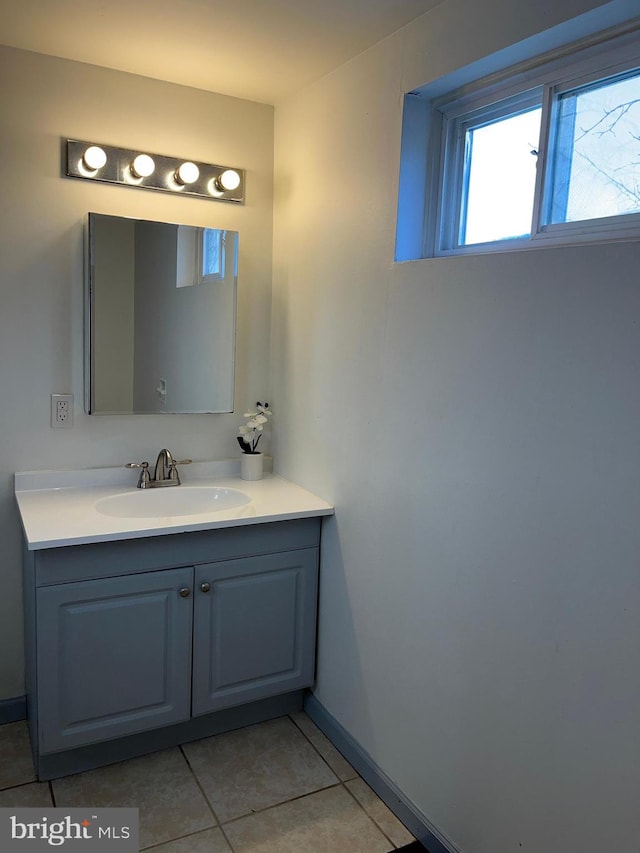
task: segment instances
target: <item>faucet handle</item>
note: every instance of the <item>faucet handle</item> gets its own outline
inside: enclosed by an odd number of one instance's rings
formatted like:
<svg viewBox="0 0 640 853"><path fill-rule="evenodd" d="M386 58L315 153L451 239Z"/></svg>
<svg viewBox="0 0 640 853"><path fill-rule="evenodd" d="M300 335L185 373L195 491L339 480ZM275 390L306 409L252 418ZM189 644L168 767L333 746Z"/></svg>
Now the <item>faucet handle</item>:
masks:
<svg viewBox="0 0 640 853"><path fill-rule="evenodd" d="M137 484L138 488L147 488L150 482L150 477L148 469L149 464L146 460L140 463L129 462L124 466L128 469L133 469L140 468L140 476Z"/></svg>
<svg viewBox="0 0 640 853"><path fill-rule="evenodd" d="M191 459L179 460L179 461L172 459L169 465L168 481L169 480L175 483L180 484L180 480L177 468L177 465L184 465L189 464L193 461Z"/></svg>

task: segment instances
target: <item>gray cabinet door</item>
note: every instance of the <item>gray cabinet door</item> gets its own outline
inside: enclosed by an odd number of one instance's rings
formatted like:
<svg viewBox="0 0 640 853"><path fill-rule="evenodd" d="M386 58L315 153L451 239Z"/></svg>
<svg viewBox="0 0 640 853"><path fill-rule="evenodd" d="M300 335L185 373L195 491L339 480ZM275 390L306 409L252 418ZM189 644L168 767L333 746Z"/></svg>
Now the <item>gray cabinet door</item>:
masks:
<svg viewBox="0 0 640 853"><path fill-rule="evenodd" d="M192 714L197 715L310 686L314 678L318 563L318 551L313 548L201 565L195 568L193 674Z"/></svg>
<svg viewBox="0 0 640 853"><path fill-rule="evenodd" d="M185 720L190 717L192 597L193 567L42 587L37 592L38 626L37 653L38 704L40 751L46 753L75 747ZM189 589L189 597L181 597L180 589Z"/></svg>

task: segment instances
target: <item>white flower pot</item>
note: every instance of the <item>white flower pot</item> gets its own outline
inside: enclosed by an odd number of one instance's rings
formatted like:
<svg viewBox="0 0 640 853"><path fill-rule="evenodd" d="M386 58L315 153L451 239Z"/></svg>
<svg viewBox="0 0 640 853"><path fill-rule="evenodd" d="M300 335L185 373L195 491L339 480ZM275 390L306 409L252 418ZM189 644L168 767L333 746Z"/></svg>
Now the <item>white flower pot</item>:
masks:
<svg viewBox="0 0 640 853"><path fill-rule="evenodd" d="M257 453L243 453L241 457L241 478L245 480L258 480L263 478L263 454L259 452Z"/></svg>

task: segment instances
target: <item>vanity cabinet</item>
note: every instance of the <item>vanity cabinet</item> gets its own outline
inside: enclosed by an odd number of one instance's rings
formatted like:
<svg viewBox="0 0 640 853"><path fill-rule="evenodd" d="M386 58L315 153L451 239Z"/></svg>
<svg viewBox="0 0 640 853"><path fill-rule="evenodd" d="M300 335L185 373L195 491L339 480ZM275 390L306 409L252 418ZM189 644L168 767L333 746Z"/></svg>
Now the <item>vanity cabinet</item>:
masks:
<svg viewBox="0 0 640 853"><path fill-rule="evenodd" d="M39 589L37 595L38 625L37 656L39 723L39 745L42 752L53 752L184 720L190 716L190 691L192 603L179 595L192 581L193 568L182 568L135 575L54 585Z"/></svg>
<svg viewBox="0 0 640 853"><path fill-rule="evenodd" d="M56 756L72 754L81 758L78 769L93 765L87 749L104 742L127 743L128 753L135 752L135 736L157 729L172 733L168 743L186 740L234 727L234 709L244 708L241 724L259 719L268 697L300 694L314 679L320 518L308 519L27 552L25 584L29 718L40 778L56 775ZM112 760L119 760L116 748Z"/></svg>
<svg viewBox="0 0 640 853"><path fill-rule="evenodd" d="M198 715L307 686L313 683L315 659L315 637L317 594L317 549L306 549L197 566L195 572L192 713Z"/></svg>

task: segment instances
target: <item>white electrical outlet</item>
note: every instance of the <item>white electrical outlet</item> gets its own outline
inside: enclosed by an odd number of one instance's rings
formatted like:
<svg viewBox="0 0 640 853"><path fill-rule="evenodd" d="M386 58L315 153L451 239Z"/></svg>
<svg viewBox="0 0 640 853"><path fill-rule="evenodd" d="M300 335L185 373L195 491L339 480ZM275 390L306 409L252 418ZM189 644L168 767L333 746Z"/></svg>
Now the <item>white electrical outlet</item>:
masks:
<svg viewBox="0 0 640 853"><path fill-rule="evenodd" d="M51 394L51 428L71 428L73 425L73 394Z"/></svg>

